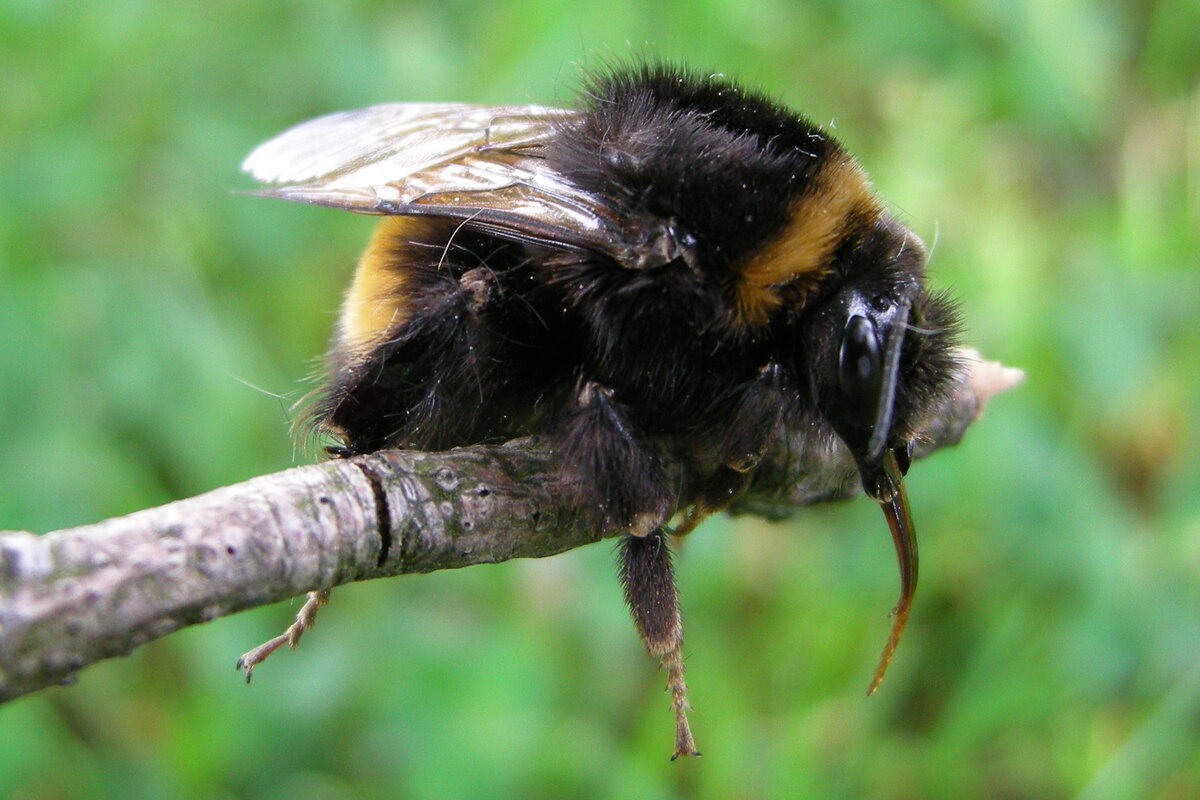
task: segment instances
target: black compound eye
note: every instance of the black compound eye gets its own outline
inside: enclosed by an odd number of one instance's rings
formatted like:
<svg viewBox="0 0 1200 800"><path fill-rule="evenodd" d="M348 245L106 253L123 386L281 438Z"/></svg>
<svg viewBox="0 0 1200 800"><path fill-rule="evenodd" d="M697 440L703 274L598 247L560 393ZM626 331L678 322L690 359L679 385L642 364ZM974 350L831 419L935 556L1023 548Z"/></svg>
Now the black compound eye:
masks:
<svg viewBox="0 0 1200 800"><path fill-rule="evenodd" d="M839 354L839 383L848 416L863 427L872 425L875 421L882 388L883 369L881 348L875 324L864 316L856 315L849 318L844 331Z"/></svg>

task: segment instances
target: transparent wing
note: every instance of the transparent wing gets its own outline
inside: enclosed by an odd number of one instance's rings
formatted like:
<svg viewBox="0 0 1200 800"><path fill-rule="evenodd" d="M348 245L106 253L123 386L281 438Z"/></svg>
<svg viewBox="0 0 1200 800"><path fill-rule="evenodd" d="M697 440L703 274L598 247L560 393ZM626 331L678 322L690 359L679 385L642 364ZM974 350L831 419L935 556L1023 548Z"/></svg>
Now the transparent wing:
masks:
<svg viewBox="0 0 1200 800"><path fill-rule="evenodd" d="M243 162L242 169L263 183L280 184L318 183L332 187L360 187L397 182L414 173L452 162L482 148L516 149L534 147L553 135L555 121L573 118L574 113L540 106L487 106L447 103L392 103L327 115L295 126L258 146Z"/></svg>
<svg viewBox="0 0 1200 800"><path fill-rule="evenodd" d="M561 247L593 250L623 260L633 255L631 243L624 241L617 210L600 195L580 189L551 167L544 158L545 144L579 118L577 112L539 106L492 106L434 103L401 103L380 105L321 117L296 126L257 147L243 162L243 169L258 180L272 184L257 194L373 214L428 215L453 218L500 236Z"/></svg>

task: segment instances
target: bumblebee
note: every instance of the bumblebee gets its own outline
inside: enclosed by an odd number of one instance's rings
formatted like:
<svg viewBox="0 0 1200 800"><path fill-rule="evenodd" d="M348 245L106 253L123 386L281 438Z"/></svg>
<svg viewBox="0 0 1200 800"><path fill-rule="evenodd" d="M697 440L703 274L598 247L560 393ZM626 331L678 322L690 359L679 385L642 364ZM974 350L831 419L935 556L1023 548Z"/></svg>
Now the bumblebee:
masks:
<svg viewBox="0 0 1200 800"><path fill-rule="evenodd" d="M922 417L947 394L959 370L953 357L957 314L951 300L924 287L925 247L876 197L863 170L832 136L799 115L723 77L653 63L613 70L588 78L578 109L433 103L384 104L305 121L254 149L242 167L267 186L261 195L383 216L360 261L334 333L326 381L311 415L316 425L340 439L340 456L391 448L442 449L533 435L548 441L561 457L563 490L596 508L607 529L622 531L619 573L640 637L666 670L676 718L675 756L696 753L688 723L680 615L666 536L675 513L679 535L734 501L750 484L768 443L780 434L838 440L855 458L864 491L882 506L899 557L901 590L891 633L869 691L878 686L907 619L917 577L917 542L902 481Z"/></svg>

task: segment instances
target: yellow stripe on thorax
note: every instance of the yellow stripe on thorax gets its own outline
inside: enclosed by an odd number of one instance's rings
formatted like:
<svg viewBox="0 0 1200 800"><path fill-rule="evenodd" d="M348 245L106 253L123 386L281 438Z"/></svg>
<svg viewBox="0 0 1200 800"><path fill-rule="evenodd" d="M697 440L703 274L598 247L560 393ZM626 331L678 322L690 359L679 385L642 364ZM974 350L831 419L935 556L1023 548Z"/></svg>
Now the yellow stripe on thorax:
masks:
<svg viewBox="0 0 1200 800"><path fill-rule="evenodd" d="M765 326L782 301L779 289L784 285L799 286L806 294L814 289L828 273L834 251L846 228L847 220L860 216L871 216L879 213L879 205L865 173L849 156L836 152L812 175L813 187L794 203L785 228L740 267L736 287L736 319L743 326L754 329Z"/></svg>

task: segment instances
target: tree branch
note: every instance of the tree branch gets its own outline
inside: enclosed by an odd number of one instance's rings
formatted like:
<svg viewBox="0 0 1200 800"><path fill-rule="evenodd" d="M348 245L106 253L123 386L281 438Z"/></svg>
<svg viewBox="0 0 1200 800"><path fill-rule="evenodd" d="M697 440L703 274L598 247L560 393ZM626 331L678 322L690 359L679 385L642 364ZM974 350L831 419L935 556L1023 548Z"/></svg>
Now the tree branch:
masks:
<svg viewBox="0 0 1200 800"><path fill-rule="evenodd" d="M72 682L79 670L97 660L127 654L140 645L184 627L301 594L359 580L556 554L618 533L601 533L596 511L571 502L558 480L557 459L531 439L498 446L479 446L438 453L389 451L291 469L134 514L39 536L25 532L0 532L0 703L49 685ZM807 504L848 496L859 491L850 457L836 442L781 438L758 470L754 484L732 511L780 518ZM1017 383L1021 373L964 353L967 368L958 390L930 420L918 456L957 442L991 395Z"/></svg>

